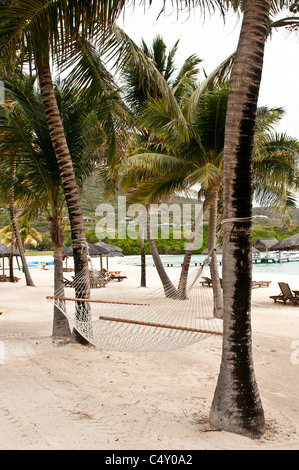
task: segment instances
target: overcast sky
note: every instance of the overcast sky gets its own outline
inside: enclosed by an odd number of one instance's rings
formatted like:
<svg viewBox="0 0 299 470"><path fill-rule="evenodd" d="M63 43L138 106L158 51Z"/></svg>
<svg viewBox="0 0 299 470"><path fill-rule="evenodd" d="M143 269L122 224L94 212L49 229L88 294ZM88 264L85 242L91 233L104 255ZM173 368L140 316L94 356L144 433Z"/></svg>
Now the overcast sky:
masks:
<svg viewBox="0 0 299 470"><path fill-rule="evenodd" d="M178 20L175 13L163 15L156 21L158 9L139 7L135 7L134 13L128 7L124 17L119 18L118 23L139 46L142 37L150 45L154 36L160 34L170 49L179 38L180 39L177 57L178 68L188 56L195 53L203 60L203 66L208 74L236 49L241 23L236 14L227 15L225 26L218 12L204 19L198 12L193 12L189 18L181 14ZM291 34L281 29L273 32L273 37L267 42L265 52L264 67L259 100L259 106L278 107L285 107L286 114L277 130L299 139L299 88L298 84L299 70L299 32ZM161 5L161 2L156 2L156 8Z"/></svg>

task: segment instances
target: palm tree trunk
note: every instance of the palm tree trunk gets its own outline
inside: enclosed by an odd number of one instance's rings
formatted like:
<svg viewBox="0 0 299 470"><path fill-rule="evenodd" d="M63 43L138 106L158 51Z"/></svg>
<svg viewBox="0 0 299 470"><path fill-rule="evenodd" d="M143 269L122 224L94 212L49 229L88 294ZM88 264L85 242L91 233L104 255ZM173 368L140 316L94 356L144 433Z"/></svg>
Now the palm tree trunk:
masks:
<svg viewBox="0 0 299 470"><path fill-rule="evenodd" d="M141 258L141 280L140 287L146 287L146 258L145 249L144 236L146 220L146 214L142 214L141 231L140 238Z"/></svg>
<svg viewBox="0 0 299 470"><path fill-rule="evenodd" d="M223 258L224 330L221 366L210 415L210 423L220 429L252 437L262 436L265 429L264 413L255 377L252 356L251 309L251 281L252 259L251 221L252 201L252 152L256 111L263 64L264 47L268 30L270 0L246 0L245 5L244 16L232 75L227 113L224 153L224 183Z"/></svg>
<svg viewBox="0 0 299 470"><path fill-rule="evenodd" d="M12 226L12 231L16 239L17 245L21 258L23 267L23 271L25 276L27 286L36 287L32 279L29 271L22 241L20 235L14 209L14 188L12 183L10 195L9 210L10 218ZM15 178L16 164L15 158L13 156L11 159L11 170L12 182Z"/></svg>
<svg viewBox="0 0 299 470"><path fill-rule="evenodd" d="M175 287L169 278L167 274L161 261L160 256L157 249L156 244L151 234L150 221L149 210L147 210L147 239L150 251L158 273L163 286L166 297L176 297L177 292Z"/></svg>
<svg viewBox="0 0 299 470"><path fill-rule="evenodd" d="M182 265L180 277L178 287L178 293L177 295L178 299L183 300L187 298L187 291L186 293L188 276L191 258L193 251L194 244L197 232L201 222L202 222L203 215L206 209L207 205L204 203L196 218L196 219L187 243L187 248L186 248Z"/></svg>
<svg viewBox="0 0 299 470"><path fill-rule="evenodd" d="M38 74L42 99L48 126L52 141L55 151L68 210L71 228L74 263L75 267L75 275L84 270L88 273L88 246L86 242L80 197L71 158L65 136L62 122L55 96L48 56L38 66ZM76 296L82 298L88 298L90 294L89 289L89 284L88 279L83 291L81 287L79 292L76 291ZM73 333L78 341L86 342L77 331Z"/></svg>
<svg viewBox="0 0 299 470"><path fill-rule="evenodd" d="M218 189L214 189L210 191L210 195L209 199L210 203L209 226L208 245L208 251L211 256L210 265L210 271L212 282L213 293L214 309L214 316L217 318L223 318L223 298L218 269L217 262L217 256L215 248L216 246L217 224L217 216L218 194Z"/></svg>
<svg viewBox="0 0 299 470"><path fill-rule="evenodd" d="M61 288L63 285L63 268L62 251L62 247L56 246L53 243L54 263L54 295L64 296ZM52 336L57 337L70 337L71 333L68 321L67 319L58 308L54 305L53 317L53 321Z"/></svg>
<svg viewBox="0 0 299 470"><path fill-rule="evenodd" d="M59 214L59 209L55 207L55 216L50 218L51 226L50 230L51 234L54 257L54 295L63 296L64 289L63 276L63 263L62 254L63 236L63 232L61 228L61 222ZM71 333L68 321L67 319L58 308L54 304L52 336L61 337L70 337Z"/></svg>
<svg viewBox="0 0 299 470"><path fill-rule="evenodd" d="M14 283L15 282L13 266L14 251L15 237L14 232L12 229L11 240L11 252L9 258L9 272L10 282Z"/></svg>

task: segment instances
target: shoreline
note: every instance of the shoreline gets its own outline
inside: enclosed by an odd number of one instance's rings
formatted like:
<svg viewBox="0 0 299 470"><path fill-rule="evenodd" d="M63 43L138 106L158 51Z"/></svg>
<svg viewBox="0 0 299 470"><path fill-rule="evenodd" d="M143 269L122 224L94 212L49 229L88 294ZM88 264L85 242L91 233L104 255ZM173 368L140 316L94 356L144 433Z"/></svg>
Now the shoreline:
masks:
<svg viewBox="0 0 299 470"><path fill-rule="evenodd" d="M208 425L208 416L220 366L222 342L219 337L209 337L185 348L163 352L114 352L62 341L51 336L53 307L46 299L46 295L53 295L53 268L47 269L35 268L29 269L37 287L26 287L24 277L16 284L0 283L0 341L6 351L0 367L1 388L0 395L0 449L34 449L163 450L176 450L299 449L299 413L297 405L299 394L299 307L274 303L268 296L279 294L277 282L282 280L290 283L291 288L295 289L298 276L272 274L270 287L252 289L252 321L254 368L265 413L267 428L265 435L257 440L213 429ZM155 268L147 267L148 288L140 288L140 267L123 263L124 258L110 258L109 269L119 269L128 278L118 285L139 298L151 290L160 288L160 284ZM177 270L169 268L167 272L175 280Z"/></svg>

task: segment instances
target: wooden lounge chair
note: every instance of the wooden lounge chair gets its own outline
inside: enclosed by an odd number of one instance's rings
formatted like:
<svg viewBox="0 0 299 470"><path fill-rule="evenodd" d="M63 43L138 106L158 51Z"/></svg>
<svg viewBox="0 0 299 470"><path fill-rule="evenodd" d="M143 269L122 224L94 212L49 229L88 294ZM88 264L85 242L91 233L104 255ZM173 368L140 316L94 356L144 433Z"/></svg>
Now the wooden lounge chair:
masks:
<svg viewBox="0 0 299 470"><path fill-rule="evenodd" d="M295 296L292 292L289 286L289 284L283 282L279 282L278 284L280 288L281 292L279 295L274 296L270 296L274 301L275 304L277 301L281 301L285 304L284 305L289 301L293 303L295 305L299 305L299 297Z"/></svg>
<svg viewBox="0 0 299 470"><path fill-rule="evenodd" d="M269 286L272 281L252 281L252 288L257 287L269 287Z"/></svg>
<svg viewBox="0 0 299 470"><path fill-rule="evenodd" d="M97 288L106 287L107 283L107 280L99 274L94 274L91 270L90 273L90 288ZM72 287L72 288L76 287L76 283L72 280L69 280L65 278L63 280L65 287Z"/></svg>
<svg viewBox="0 0 299 470"><path fill-rule="evenodd" d="M0 282L10 282L10 277L6 275L0 275ZM14 276L14 282L18 282L21 278Z"/></svg>
<svg viewBox="0 0 299 470"><path fill-rule="evenodd" d="M116 276L120 275L121 271L108 271L107 269L103 268L102 269L102 273L106 276Z"/></svg>
<svg viewBox="0 0 299 470"><path fill-rule="evenodd" d="M203 285L209 286L207 287L212 287L212 279L211 279L207 277L203 277L203 281L201 281L199 282Z"/></svg>
<svg viewBox="0 0 299 470"><path fill-rule="evenodd" d="M90 288L97 288L106 287L107 283L107 281L104 275L98 272L90 271L89 270L90 284Z"/></svg>

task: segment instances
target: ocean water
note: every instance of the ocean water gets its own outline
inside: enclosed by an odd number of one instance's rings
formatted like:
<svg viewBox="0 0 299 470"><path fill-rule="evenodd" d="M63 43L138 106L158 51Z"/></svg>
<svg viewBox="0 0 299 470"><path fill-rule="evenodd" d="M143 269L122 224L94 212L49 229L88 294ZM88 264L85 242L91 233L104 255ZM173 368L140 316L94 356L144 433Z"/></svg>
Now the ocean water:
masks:
<svg viewBox="0 0 299 470"><path fill-rule="evenodd" d="M262 263L253 261L253 276L276 274L282 277L285 275L299 276L299 252L283 253L284 258L288 257L289 261ZM164 266L169 270L179 270L183 261L183 255L162 255L160 256ZM38 263L53 263L53 256L27 256L26 258L30 268L32 269L41 267ZM122 258L117 258L122 265L140 265L140 256L126 256ZM191 259L191 268L202 265L207 255L202 255L194 254ZM92 264L96 270L100 268L100 258L92 258ZM219 273L222 274L222 255L217 255ZM151 255L147 255L146 260L147 266L155 266ZM68 267L73 267L73 262L72 258L68 258ZM277 254L273 254L269 253L269 257L277 257ZM47 269L53 268L53 264L48 264ZM113 264L113 258L109 258L109 264ZM102 262L106 268L106 259ZM291 260L292 257L296 257L298 260ZM265 255L261 253L261 258L265 258Z"/></svg>
<svg viewBox="0 0 299 470"><path fill-rule="evenodd" d="M299 275L299 252L292 252L287 255L284 253L280 262L273 262L263 263L253 260L253 275L266 274L277 274L283 276L284 274L289 275ZM160 255L164 267L176 269L180 268L183 261L183 255ZM192 255L191 262L191 267L201 266L206 258L206 255ZM140 256L132 256L130 257L125 257L124 261L122 261L122 264L127 264L140 265ZM222 274L222 255L217 255L219 273ZM146 257L146 262L148 266L154 266L152 256L148 255ZM277 258L277 254L269 254L270 258ZM292 257L296 257L296 260L291 260ZM261 256L262 260L265 256L264 254ZM285 259L289 259L289 261L283 260Z"/></svg>

